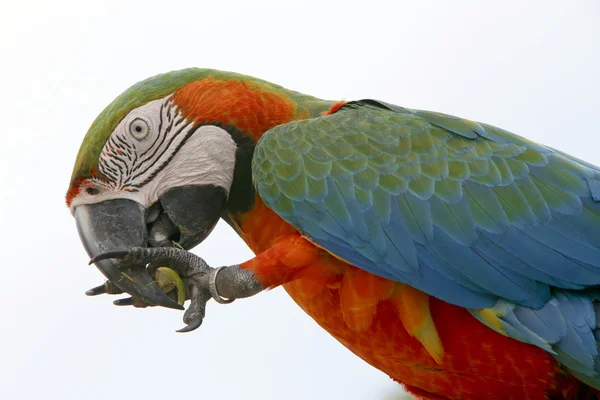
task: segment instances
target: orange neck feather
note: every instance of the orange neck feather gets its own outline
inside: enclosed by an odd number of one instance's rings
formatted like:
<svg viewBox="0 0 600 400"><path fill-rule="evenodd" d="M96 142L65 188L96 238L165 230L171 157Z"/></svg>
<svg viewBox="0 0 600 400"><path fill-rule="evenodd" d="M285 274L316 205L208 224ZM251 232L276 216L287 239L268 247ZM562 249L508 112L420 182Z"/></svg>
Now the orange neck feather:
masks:
<svg viewBox="0 0 600 400"><path fill-rule="evenodd" d="M230 125L249 136L256 142L266 130L292 120L296 111L296 105L291 99L279 94L248 82L235 79L219 80L209 77L204 79L187 84L175 92L173 96L174 102L181 110L184 116L198 123L206 123L217 122L225 126Z"/></svg>

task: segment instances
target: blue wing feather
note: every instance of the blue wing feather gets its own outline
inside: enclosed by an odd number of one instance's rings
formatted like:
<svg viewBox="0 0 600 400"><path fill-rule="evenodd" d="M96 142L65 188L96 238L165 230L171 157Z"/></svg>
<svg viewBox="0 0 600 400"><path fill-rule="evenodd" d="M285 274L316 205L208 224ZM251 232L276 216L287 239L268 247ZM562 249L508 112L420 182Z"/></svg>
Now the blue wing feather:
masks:
<svg viewBox="0 0 600 400"><path fill-rule="evenodd" d="M435 297L473 310L500 306L504 334L546 349L584 382L600 388L600 365L597 346L596 293L590 293L600 281L600 168L495 127L437 113L417 111L373 101L349 103L332 115L281 125L264 134L257 146L253 166L256 187L266 204L320 246L357 267L386 278L411 285ZM304 145L302 154L292 152L293 142L278 137L300 135ZM305 173L297 174L298 159L304 160Z"/></svg>

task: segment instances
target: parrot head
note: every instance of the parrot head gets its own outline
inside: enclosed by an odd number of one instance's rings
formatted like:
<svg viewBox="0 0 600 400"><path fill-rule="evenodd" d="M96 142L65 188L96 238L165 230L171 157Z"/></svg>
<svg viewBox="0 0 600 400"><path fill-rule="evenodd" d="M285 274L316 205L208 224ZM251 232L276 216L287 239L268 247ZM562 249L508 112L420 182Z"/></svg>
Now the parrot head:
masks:
<svg viewBox="0 0 600 400"><path fill-rule="evenodd" d="M170 245L174 242L186 249L191 249L207 237L224 212L251 207L254 197L250 171L250 163L256 138L267 129L292 119L296 110L294 102L277 86L241 75L205 69L189 69L160 75L138 83L116 98L93 122L79 150L66 199L68 207L75 218L81 240L90 258L106 252L134 247L153 247ZM122 290L147 304L178 308L183 308L163 292L153 280L143 264L126 270L113 259L99 260L96 265L105 276Z"/></svg>

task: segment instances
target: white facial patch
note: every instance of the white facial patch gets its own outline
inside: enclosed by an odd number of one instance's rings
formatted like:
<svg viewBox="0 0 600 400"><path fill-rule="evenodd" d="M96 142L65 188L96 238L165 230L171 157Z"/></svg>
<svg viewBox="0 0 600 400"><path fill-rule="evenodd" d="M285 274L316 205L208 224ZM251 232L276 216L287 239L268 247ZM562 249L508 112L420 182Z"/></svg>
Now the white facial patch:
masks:
<svg viewBox="0 0 600 400"><path fill-rule="evenodd" d="M76 197L71 204L72 211L78 204L89 204L116 198L128 198L148 207L158 200L163 193L174 187L193 185L214 185L223 188L228 194L232 183L235 164L236 144L229 133L220 127L209 125L195 128L193 122L186 119L176 107L170 95L165 98L153 101L133 110L120 122L107 141L100 155L99 170L108 180L93 179L92 183L100 192L94 195L83 193Z"/></svg>

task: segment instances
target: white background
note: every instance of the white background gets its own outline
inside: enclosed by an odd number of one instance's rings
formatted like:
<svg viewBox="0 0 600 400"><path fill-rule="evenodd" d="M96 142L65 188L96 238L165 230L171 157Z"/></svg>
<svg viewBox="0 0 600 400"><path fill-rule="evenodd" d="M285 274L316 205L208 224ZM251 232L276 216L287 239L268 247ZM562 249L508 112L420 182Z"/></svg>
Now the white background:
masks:
<svg viewBox="0 0 600 400"><path fill-rule="evenodd" d="M161 72L193 66L223 69L253 75L302 92L329 99L375 98L409 107L440 111L491 123L599 164L600 130L600 6L598 1L457 1L323 2L201 1L50 1L0 1L0 252L0 399L99 399L103 398L156 399L390 399L402 396L397 384L347 351L304 314L280 288L228 306L210 304L204 326L194 334L174 334L181 325L181 312L159 309L137 310L113 307L108 297L86 298L83 291L104 281L99 272L90 267L63 199L80 142L93 119L119 93L137 81ZM207 241L195 250L214 266L238 263L253 256L229 228L221 224Z"/></svg>

